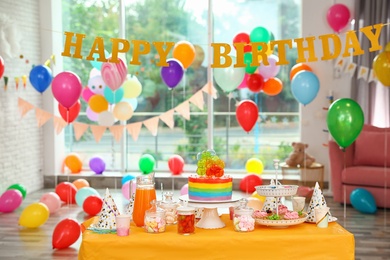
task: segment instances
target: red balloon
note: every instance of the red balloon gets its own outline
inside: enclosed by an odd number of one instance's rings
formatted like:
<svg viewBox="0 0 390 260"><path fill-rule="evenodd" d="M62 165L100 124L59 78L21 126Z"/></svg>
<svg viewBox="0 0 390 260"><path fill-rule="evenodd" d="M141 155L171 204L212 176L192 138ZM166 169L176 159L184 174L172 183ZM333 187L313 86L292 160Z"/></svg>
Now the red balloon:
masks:
<svg viewBox="0 0 390 260"><path fill-rule="evenodd" d="M250 38L249 34L245 33L238 33L233 39L233 44L236 43L245 43L246 45L244 47L244 52L251 52L252 50L252 48L250 44Z"/></svg>
<svg viewBox="0 0 390 260"><path fill-rule="evenodd" d="M58 223L53 231L52 242L53 249L63 249L68 247L77 241L81 233L81 231L80 224L75 220L68 218L66 218Z"/></svg>
<svg viewBox="0 0 390 260"><path fill-rule="evenodd" d="M64 122L70 123L74 121L77 117L80 111L81 105L80 106L80 101L77 101L73 106L68 109L59 103L58 102L58 107L61 117L66 121Z"/></svg>
<svg viewBox="0 0 390 260"><path fill-rule="evenodd" d="M247 85L248 89L255 93L258 93L263 89L264 85L264 78L259 74L253 73L255 74L250 74L247 80Z"/></svg>
<svg viewBox="0 0 390 260"><path fill-rule="evenodd" d="M4 61L2 57L0 55L0 78L1 78L4 72L5 66L4 65Z"/></svg>
<svg viewBox="0 0 390 260"><path fill-rule="evenodd" d="M257 121L258 117L258 108L255 102L254 102L250 100L242 100L238 105L236 111L236 118L238 122L245 131L249 133L249 131L253 128Z"/></svg>
<svg viewBox="0 0 390 260"><path fill-rule="evenodd" d="M246 175L240 182L240 190L244 192L248 192L252 193L257 190L256 189L255 187L261 185L262 185L263 181L262 178L255 174L249 174L251 175Z"/></svg>
<svg viewBox="0 0 390 260"><path fill-rule="evenodd" d="M75 197L77 192L77 188L76 187L73 183L67 182L61 182L56 186L55 191L63 202L70 204L75 204L76 202Z"/></svg>
<svg viewBox="0 0 390 260"><path fill-rule="evenodd" d="M183 172L184 164L184 159L179 155L174 155L170 157L168 161L168 165L170 170L173 175L178 175L182 173Z"/></svg>
<svg viewBox="0 0 390 260"><path fill-rule="evenodd" d="M103 201L99 196L95 195L90 195L84 200L83 204L83 208L84 212L92 216L94 216L100 213L103 203Z"/></svg>

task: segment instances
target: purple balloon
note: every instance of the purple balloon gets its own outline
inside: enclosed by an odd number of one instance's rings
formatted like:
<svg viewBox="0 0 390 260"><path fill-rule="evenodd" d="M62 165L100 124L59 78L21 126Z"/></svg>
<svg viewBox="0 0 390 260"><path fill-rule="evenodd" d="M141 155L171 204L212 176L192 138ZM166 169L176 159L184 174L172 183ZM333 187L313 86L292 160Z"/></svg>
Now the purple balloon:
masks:
<svg viewBox="0 0 390 260"><path fill-rule="evenodd" d="M173 59L168 59L167 62L170 66L162 67L161 70L161 76L163 81L169 88L173 88L176 87L181 80L184 74L184 70L183 66L179 60L171 58Z"/></svg>
<svg viewBox="0 0 390 260"><path fill-rule="evenodd" d="M279 59L277 55L271 54L268 58L269 65L264 65L262 62L258 68L259 73L265 80L268 79L275 77L279 72L280 68L280 66L275 64L279 61Z"/></svg>
<svg viewBox="0 0 390 260"><path fill-rule="evenodd" d="M96 173L97 174L102 174L104 172L106 165L103 159L99 157L94 157L90 159L89 163L90 169Z"/></svg>
<svg viewBox="0 0 390 260"><path fill-rule="evenodd" d="M19 190L13 189L9 190L8 190L3 193L0 198L0 212L7 213L11 212L18 208L22 203L23 198L22 194Z"/></svg>

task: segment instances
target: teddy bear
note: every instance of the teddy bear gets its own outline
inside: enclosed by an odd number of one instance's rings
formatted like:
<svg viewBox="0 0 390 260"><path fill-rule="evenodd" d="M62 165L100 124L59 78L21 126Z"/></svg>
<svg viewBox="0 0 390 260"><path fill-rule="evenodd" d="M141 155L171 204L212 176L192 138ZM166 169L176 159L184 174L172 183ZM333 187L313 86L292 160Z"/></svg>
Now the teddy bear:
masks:
<svg viewBox="0 0 390 260"><path fill-rule="evenodd" d="M293 142L292 144L293 150L285 161L288 166L295 167L299 166L300 167L306 167L310 166L314 161L315 163L315 158L306 153L305 151L308 147L308 144L307 144L300 142Z"/></svg>

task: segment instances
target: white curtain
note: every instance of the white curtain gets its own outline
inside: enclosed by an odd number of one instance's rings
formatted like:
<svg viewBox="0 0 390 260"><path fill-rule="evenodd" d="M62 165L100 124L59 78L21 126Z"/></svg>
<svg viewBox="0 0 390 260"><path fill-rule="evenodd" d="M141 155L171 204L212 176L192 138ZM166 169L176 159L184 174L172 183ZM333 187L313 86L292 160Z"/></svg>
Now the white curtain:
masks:
<svg viewBox="0 0 390 260"><path fill-rule="evenodd" d="M363 79L356 79L355 76L352 80L351 95L360 105L364 111L365 119L365 123L381 127L390 127L390 86L385 87L380 83L373 82L369 83ZM380 23L386 24L390 22L390 0L356 0L355 5L355 19L354 30L358 31L359 28ZM373 60L377 54L383 51L387 43L390 42L390 25L388 25L384 27L383 26L380 38L380 43L384 48L378 52L369 52L370 43L362 33L359 33L359 41L366 54L359 56L355 56L353 60L357 65L372 68L372 64Z"/></svg>

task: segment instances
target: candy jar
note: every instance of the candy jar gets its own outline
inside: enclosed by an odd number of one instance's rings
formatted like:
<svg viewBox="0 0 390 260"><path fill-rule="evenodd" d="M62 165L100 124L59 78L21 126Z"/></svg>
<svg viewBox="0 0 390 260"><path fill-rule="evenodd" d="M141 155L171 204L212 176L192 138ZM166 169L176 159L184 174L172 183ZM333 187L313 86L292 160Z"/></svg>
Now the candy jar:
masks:
<svg viewBox="0 0 390 260"><path fill-rule="evenodd" d="M165 191L167 192L163 192L164 200L160 202L159 206L163 209L165 210L165 216L166 224L168 225L172 225L177 223L177 208L179 205L178 203L174 202L172 198L173 196L173 192L169 191Z"/></svg>
<svg viewBox="0 0 390 260"><path fill-rule="evenodd" d="M253 216L253 212L254 212L253 208L251 208L247 207L248 200L244 198L239 201L239 206L237 206L234 210L233 223L235 231L242 232L246 232L253 231L255 226L255 220Z"/></svg>
<svg viewBox="0 0 390 260"><path fill-rule="evenodd" d="M186 205L177 208L177 218L178 234L187 235L193 234L195 231L195 208Z"/></svg>
<svg viewBox="0 0 390 260"><path fill-rule="evenodd" d="M154 201L151 201L151 208L145 211L144 226L145 231L149 233L160 233L165 232L166 225L165 218L165 211L161 208L156 205L156 200L152 200Z"/></svg>

